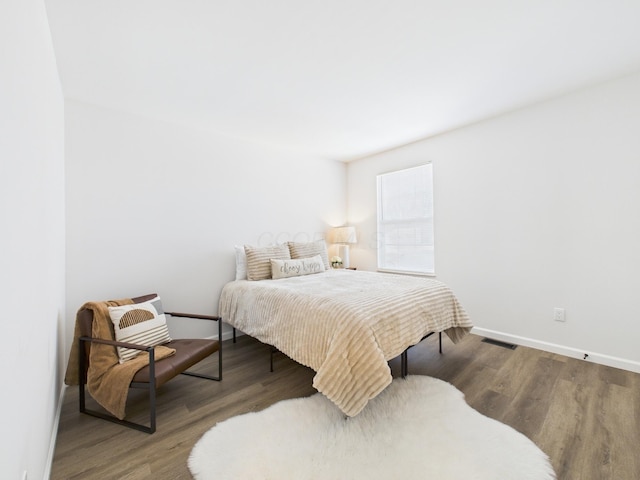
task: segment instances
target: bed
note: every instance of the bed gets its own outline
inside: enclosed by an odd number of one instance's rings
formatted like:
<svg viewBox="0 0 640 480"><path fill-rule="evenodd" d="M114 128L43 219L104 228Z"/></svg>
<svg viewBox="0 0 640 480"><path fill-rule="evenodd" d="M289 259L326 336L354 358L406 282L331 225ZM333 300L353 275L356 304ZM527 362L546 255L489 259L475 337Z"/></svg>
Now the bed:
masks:
<svg viewBox="0 0 640 480"><path fill-rule="evenodd" d="M331 400L348 416L355 416L393 380L388 361L400 355L431 332L444 332L455 344L471 331L472 323L453 293L444 283L428 278L374 272L339 269L329 269L313 274L255 281L241 279L226 283L220 295L219 314L226 323L264 343L271 345L294 360L315 370L313 386Z"/></svg>

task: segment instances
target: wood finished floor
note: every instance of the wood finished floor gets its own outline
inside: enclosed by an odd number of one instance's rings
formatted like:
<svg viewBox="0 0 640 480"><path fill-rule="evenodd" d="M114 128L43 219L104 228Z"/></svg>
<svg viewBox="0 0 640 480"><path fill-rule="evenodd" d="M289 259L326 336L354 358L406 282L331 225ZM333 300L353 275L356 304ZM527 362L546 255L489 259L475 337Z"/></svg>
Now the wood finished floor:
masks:
<svg viewBox="0 0 640 480"><path fill-rule="evenodd" d="M480 337L472 335L456 346L443 336L444 354L438 354L437 338L431 337L409 351L409 373L436 377L449 382L465 393L467 402L479 412L509 425L526 435L549 455L559 480L640 480L640 375L520 346L513 350L482 342ZM280 400L313 394L312 371L295 363L281 354L275 355L275 373L269 373L269 348L248 337L239 337L238 343L224 342L224 379L221 383L181 376L161 387L158 393L158 428L156 434L149 435L77 413L77 388L66 388L50 479L100 479L135 480L140 479L171 480L192 478L187 467L187 458L193 446L204 433L218 422L242 413L261 410ZM132 389L127 408L128 419L144 421L145 398ZM399 358L390 362L395 377L401 372Z"/></svg>

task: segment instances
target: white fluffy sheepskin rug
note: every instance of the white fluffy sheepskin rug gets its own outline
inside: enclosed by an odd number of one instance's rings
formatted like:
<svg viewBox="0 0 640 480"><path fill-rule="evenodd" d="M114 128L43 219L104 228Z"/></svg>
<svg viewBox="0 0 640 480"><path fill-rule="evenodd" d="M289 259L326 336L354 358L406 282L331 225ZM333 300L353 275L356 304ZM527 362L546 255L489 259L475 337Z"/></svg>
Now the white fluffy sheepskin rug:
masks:
<svg viewBox="0 0 640 480"><path fill-rule="evenodd" d="M446 382L425 376L410 376L404 379L396 379L357 416L347 419L339 409L321 394L305 398L282 401L260 412L237 416L220 423L207 432L194 447L189 458L189 469L197 480L258 480L357 479L510 480L539 480L556 479L546 455L525 436L508 426L482 415L467 405L461 392Z"/></svg>

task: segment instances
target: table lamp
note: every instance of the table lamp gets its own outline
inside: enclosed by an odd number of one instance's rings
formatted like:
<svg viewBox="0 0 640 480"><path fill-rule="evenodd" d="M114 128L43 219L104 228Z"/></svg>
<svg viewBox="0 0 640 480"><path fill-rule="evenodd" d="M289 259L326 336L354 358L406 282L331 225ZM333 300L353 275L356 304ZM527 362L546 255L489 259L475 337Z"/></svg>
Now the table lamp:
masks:
<svg viewBox="0 0 640 480"><path fill-rule="evenodd" d="M338 254L342 260L344 268L349 268L349 244L353 244L357 243L356 231L354 227L343 226L332 229L332 243L338 244Z"/></svg>

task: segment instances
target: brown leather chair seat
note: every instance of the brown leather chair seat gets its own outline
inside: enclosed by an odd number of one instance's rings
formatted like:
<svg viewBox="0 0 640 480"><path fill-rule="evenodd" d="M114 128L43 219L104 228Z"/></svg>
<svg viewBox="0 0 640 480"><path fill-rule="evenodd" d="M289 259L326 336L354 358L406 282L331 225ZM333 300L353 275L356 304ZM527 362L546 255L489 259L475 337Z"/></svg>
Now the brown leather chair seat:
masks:
<svg viewBox="0 0 640 480"><path fill-rule="evenodd" d="M165 383L169 380L182 373L208 356L218 351L217 344L207 339L178 339L164 344L164 346L175 349L176 353L155 363L155 368L156 388ZM137 372L131 383L149 383L149 366L146 366Z"/></svg>

